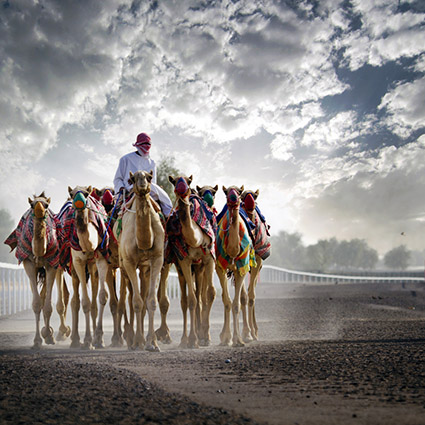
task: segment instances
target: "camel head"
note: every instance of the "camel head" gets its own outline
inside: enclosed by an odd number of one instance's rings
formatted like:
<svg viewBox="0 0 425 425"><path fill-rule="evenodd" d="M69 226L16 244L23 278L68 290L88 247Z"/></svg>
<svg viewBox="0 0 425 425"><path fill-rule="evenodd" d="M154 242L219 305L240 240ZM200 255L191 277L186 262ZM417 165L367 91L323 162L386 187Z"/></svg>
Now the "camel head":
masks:
<svg viewBox="0 0 425 425"><path fill-rule="evenodd" d="M223 188L223 192L225 193L226 197L226 201L229 208L230 209L238 208L240 206L241 198L241 194L242 194L244 190L244 186L243 185L239 188L236 186L231 186L227 189L224 185Z"/></svg>
<svg viewBox="0 0 425 425"><path fill-rule="evenodd" d="M136 195L140 196L145 195L150 193L151 183L153 176L153 171L149 172L139 170L134 173L130 172L130 177L128 181L133 187L133 191Z"/></svg>
<svg viewBox="0 0 425 425"><path fill-rule="evenodd" d="M113 208L114 202L114 195L115 193L113 188L111 187L105 187L101 189L100 190L96 188L93 189L92 195L94 194L96 199L97 199L101 202L105 209L107 213Z"/></svg>
<svg viewBox="0 0 425 425"><path fill-rule="evenodd" d="M198 194L207 204L211 209L214 205L214 201L215 195L218 190L218 185L217 185L213 187L211 186L204 186L202 187L196 186L196 189Z"/></svg>
<svg viewBox="0 0 425 425"><path fill-rule="evenodd" d="M38 196L34 195L33 199L32 200L29 196L28 201L33 211L35 217L40 219L46 217L46 212L50 204L51 200L51 199L46 197L44 191Z"/></svg>
<svg viewBox="0 0 425 425"><path fill-rule="evenodd" d="M176 195L183 199L189 196L191 192L190 184L191 184L193 178L192 175L190 177L182 176L175 177L171 176L169 176L169 181L173 184L174 188L174 191Z"/></svg>
<svg viewBox="0 0 425 425"><path fill-rule="evenodd" d="M246 190L242 193L241 198L244 210L250 213L253 212L256 206L256 201L259 194L259 190L258 190L254 192L250 190Z"/></svg>
<svg viewBox="0 0 425 425"><path fill-rule="evenodd" d="M84 209L86 205L86 198L91 194L92 190L92 186L77 186L74 188L70 188L72 187L68 186L68 190L70 197L73 202L73 207L77 209L78 210Z"/></svg>

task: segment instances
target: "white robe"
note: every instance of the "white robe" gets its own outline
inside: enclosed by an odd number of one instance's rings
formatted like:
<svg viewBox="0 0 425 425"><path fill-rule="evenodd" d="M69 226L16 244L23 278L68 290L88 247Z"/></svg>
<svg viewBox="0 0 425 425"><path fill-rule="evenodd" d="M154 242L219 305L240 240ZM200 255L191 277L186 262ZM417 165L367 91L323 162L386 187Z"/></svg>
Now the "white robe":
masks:
<svg viewBox="0 0 425 425"><path fill-rule="evenodd" d="M120 188L124 187L127 193L131 192L132 186L128 181L130 176L130 170L133 174L137 171L145 171L149 172L153 171L153 178L151 184L151 190L150 194L154 200L159 203L164 214L168 216L172 209L172 203L167 193L160 187L156 183L157 180L156 175L156 165L154 160L149 157L149 155L140 155L136 152L132 152L121 157L114 179L114 187L115 193L119 192Z"/></svg>

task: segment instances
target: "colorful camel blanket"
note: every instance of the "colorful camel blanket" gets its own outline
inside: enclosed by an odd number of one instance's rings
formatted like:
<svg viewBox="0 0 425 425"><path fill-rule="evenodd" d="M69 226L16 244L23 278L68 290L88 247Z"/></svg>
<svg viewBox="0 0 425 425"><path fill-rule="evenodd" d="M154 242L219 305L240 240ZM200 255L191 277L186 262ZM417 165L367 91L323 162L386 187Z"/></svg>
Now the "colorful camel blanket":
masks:
<svg viewBox="0 0 425 425"><path fill-rule="evenodd" d="M189 249L182 235L182 229L179 217L179 213L178 209L171 213L166 224L165 260L169 263L177 263L178 260L182 260L189 254ZM215 215L200 197L196 195L192 195L188 198L191 204L190 209L191 218L197 223L204 233L208 235L212 242L205 250L205 252L209 252L215 259L215 252L214 248L215 242L216 226Z"/></svg>
<svg viewBox="0 0 425 425"><path fill-rule="evenodd" d="M260 256L263 260L267 259L270 255L271 251L271 244L268 237L269 236L266 222L262 218L261 214L256 209L254 212L255 217L254 221L255 227L252 232L252 239L254 247L255 253Z"/></svg>
<svg viewBox="0 0 425 425"><path fill-rule="evenodd" d="M67 201L56 216L57 220L60 224L58 233L61 247L60 254L60 265L65 268L68 268L71 262L71 248L78 251L81 251L75 221L75 211L71 201ZM87 207L89 210L89 221L94 224L102 241L97 248L107 260L109 257L109 234L106 230L105 218L107 221L107 214L102 204L91 196L87 196Z"/></svg>
<svg viewBox="0 0 425 425"><path fill-rule="evenodd" d="M32 254L32 243L34 231L34 226L32 209L28 209L21 218L16 229L11 233L4 243L10 246L12 252L16 248L15 255L19 262L19 264L26 259ZM46 222L47 249L44 258L50 266L56 268L59 264L59 245L57 231L57 222L53 213L50 209L47 209Z"/></svg>
<svg viewBox="0 0 425 425"><path fill-rule="evenodd" d="M216 241L216 256L218 265L225 271L226 271L230 264L234 263L241 276L249 272L250 267L256 267L255 253L245 221L239 220L240 253L234 260L227 254L226 249L228 242L229 233L228 230L230 226L230 216L228 211L222 215L218 225Z"/></svg>

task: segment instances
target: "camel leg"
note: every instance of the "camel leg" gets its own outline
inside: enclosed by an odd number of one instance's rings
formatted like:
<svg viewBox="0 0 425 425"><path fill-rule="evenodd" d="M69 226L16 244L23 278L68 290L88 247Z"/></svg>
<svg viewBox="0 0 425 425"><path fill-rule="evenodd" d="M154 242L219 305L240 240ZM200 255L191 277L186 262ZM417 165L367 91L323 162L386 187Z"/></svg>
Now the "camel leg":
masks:
<svg viewBox="0 0 425 425"><path fill-rule="evenodd" d="M239 324L240 301L241 293L241 289L244 284L244 277L246 276L242 276L237 272L235 272L235 292L233 301L232 305L233 321L233 347L242 347L245 345L240 335Z"/></svg>
<svg viewBox="0 0 425 425"><path fill-rule="evenodd" d="M115 271L112 267L108 266L108 269L106 279L106 284L107 282L110 298L109 304L111 313L113 320L113 334L111 340L111 347L118 347L122 346L122 339L120 331L120 327L118 319L118 299L116 289L116 276Z"/></svg>
<svg viewBox="0 0 425 425"><path fill-rule="evenodd" d="M50 321L53 310L52 303L52 291L55 279L56 269L46 265L46 293L43 304L44 327L41 330L41 334L44 339L46 344L53 345L55 344L55 340L53 334L53 329L50 325Z"/></svg>
<svg viewBox="0 0 425 425"><path fill-rule="evenodd" d="M69 295L67 289L63 274L64 274L63 269L58 268L56 272L56 280L58 291L58 296L56 306L56 310L60 318L60 324L59 329L56 336L56 340L61 341L65 340L69 336L71 332L71 328L65 324L66 313L68 300Z"/></svg>
<svg viewBox="0 0 425 425"><path fill-rule="evenodd" d="M70 348L80 348L81 346L79 332L78 328L79 322L80 299L79 294L79 290L80 282L77 274L73 266L72 268L71 274L72 278L73 292L73 296L71 300L72 321L71 344Z"/></svg>
<svg viewBox="0 0 425 425"><path fill-rule="evenodd" d="M94 334L94 346L97 348L105 348L103 337L103 316L108 297L105 284L109 267L107 261L100 253L96 262L98 273L99 288L98 301L99 301L97 323L96 328ZM92 300L92 304L96 304L96 299Z"/></svg>
<svg viewBox="0 0 425 425"><path fill-rule="evenodd" d="M204 346L208 346L211 344L210 327L210 314L211 310L216 294L216 290L214 286L213 280L214 266L214 261L210 255L209 261L205 264L202 281L203 282L202 287L201 299L202 303L202 309L201 330L203 338L200 344Z"/></svg>
<svg viewBox="0 0 425 425"><path fill-rule="evenodd" d="M163 263L163 256L151 260L150 271L149 289L148 293L146 307L147 305L148 317L148 331L146 339L146 344L145 349L149 351L159 352L160 350L157 341L154 325L154 318L157 305L157 288L162 267Z"/></svg>
<svg viewBox="0 0 425 425"><path fill-rule="evenodd" d="M129 293L130 308L132 311L132 303L131 303L133 295L131 285L125 272L123 268L121 270L120 295L118 306L118 318L120 337L120 341L126 341L128 349L132 346L134 337L134 332L133 325L130 325L127 315L126 307L127 293L127 288ZM121 327L121 319L124 318L124 324L122 329Z"/></svg>
<svg viewBox="0 0 425 425"><path fill-rule="evenodd" d="M180 302L182 311L183 319L183 332L180 343L179 348L188 348L187 321L187 315L188 303L186 285L185 279L182 273L180 268L178 266L178 276L180 288L181 297Z"/></svg>
<svg viewBox="0 0 425 425"><path fill-rule="evenodd" d="M93 259L87 266L88 268L91 284L91 289L92 291L90 312L92 323L93 330L93 334L95 334L96 328L96 322L98 314L98 307L97 302L99 286L99 274L95 263Z"/></svg>
<svg viewBox="0 0 425 425"><path fill-rule="evenodd" d="M78 251L72 250L72 254L73 264L76 272L80 281L82 289L82 307L85 317L86 327L83 348L88 349L93 349L92 342L92 338L90 322L91 302L88 293L88 286L86 278L86 272L85 268L86 264L86 258L85 254Z"/></svg>
<svg viewBox="0 0 425 425"><path fill-rule="evenodd" d="M196 304L195 311L195 327L197 335L201 346L204 338L202 325L202 295L204 283L203 278L204 280L204 264L194 265L192 267L193 272L191 277L194 279Z"/></svg>
<svg viewBox="0 0 425 425"><path fill-rule="evenodd" d="M255 300L256 296L255 291L259 276L262 265L262 259L257 254L256 259L257 266L251 269L249 285L248 290L248 319L249 325L251 332L252 337L254 340L258 340L258 326L256 321L255 310Z"/></svg>
<svg viewBox="0 0 425 425"><path fill-rule="evenodd" d="M191 269L190 261L183 260L181 263L182 268L182 272L186 283L188 300L188 305L190 317L190 326L188 340L188 348L199 348L197 335L196 330L196 299L194 279Z"/></svg>
<svg viewBox="0 0 425 425"><path fill-rule="evenodd" d="M130 281L133 293L132 302L134 310L136 317L136 331L133 342L132 349L136 349L144 347L145 341L143 335L141 321L141 317L143 306L143 301L139 289L137 272L135 266L132 262L128 260L124 260L123 263L125 270Z"/></svg>
<svg viewBox="0 0 425 425"><path fill-rule="evenodd" d="M241 290L241 294L240 298L241 308L243 323L242 338L245 343L251 342L252 338L250 333L250 329L248 321L248 295L246 290L245 285L242 285Z"/></svg>
<svg viewBox="0 0 425 425"><path fill-rule="evenodd" d="M171 265L164 263L161 270L159 286L157 295L161 316L161 325L155 332L158 340L166 344L171 344L171 339L170 332L167 324L166 319L170 303L167 293L168 279L169 272Z"/></svg>
<svg viewBox="0 0 425 425"><path fill-rule="evenodd" d="M36 327L36 331L34 341L33 349L37 349L41 348L42 343L42 339L40 333L40 315L42 307L41 297L38 291L37 280L37 270L34 264L29 260L24 260L23 263L24 268L29 278L32 292L33 296L32 307L35 315Z"/></svg>
<svg viewBox="0 0 425 425"><path fill-rule="evenodd" d="M226 272L221 269L221 267L216 267L216 272L219 278L220 283L222 290L222 300L224 308L224 322L222 330L220 334L220 346L229 346L231 341L230 318L230 314L232 302L229 294L228 283Z"/></svg>
<svg viewBox="0 0 425 425"><path fill-rule="evenodd" d="M149 291L150 279L150 266L143 265L139 270L140 292L143 302L142 306L141 319L141 330L144 341L145 340L144 335L144 322L147 310L147 299Z"/></svg>

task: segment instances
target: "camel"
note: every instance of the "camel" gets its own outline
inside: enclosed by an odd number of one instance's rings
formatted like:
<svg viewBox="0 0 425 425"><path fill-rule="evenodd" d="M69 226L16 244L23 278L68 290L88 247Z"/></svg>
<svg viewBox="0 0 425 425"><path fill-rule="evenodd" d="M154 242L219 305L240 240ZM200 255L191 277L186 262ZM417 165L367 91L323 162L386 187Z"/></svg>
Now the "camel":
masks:
<svg viewBox="0 0 425 425"><path fill-rule="evenodd" d="M103 314L108 296L105 285L108 268L107 258L108 243L102 247L101 245L105 235L104 215L106 214L101 204L89 195L92 190L91 186L87 187L78 186L74 188L68 187L68 191L73 203L75 214L74 226L75 234L71 236L71 251L72 265L78 277L78 283L73 280L74 288L72 303L72 321L71 348L80 348L80 339L78 331L79 289L79 283L81 283L82 291L82 306L86 321L85 335L83 348L90 349L104 347L103 334ZM98 295L99 305L99 310L96 323L94 318L94 341L92 338L90 326L90 313L92 305L96 303L95 298L96 289L93 289L93 298L91 303L88 293L88 288L86 274L86 266L90 271L92 279L92 288L101 287ZM95 311L92 317L96 316Z"/></svg>
<svg viewBox="0 0 425 425"><path fill-rule="evenodd" d="M240 209L241 195L244 190L243 185L239 188L235 186L227 188L223 186L223 190L227 200L224 208L217 218L218 226L216 244L217 263L216 270L222 289L222 298L224 306L224 323L222 331L220 335L220 345L230 345L231 340L235 347L241 347L245 345L241 337L239 327L240 298L245 276L248 272L250 266L255 264L253 249L247 227L239 212ZM231 301L226 274L228 271L232 272L235 286L233 302ZM230 312L231 308L233 315L233 339L230 328Z"/></svg>
<svg viewBox="0 0 425 425"><path fill-rule="evenodd" d="M213 284L214 260L214 245L215 235L212 227L204 212L201 198L191 195L190 185L192 181L192 176L188 177L182 176L177 177L169 176L169 180L174 186L177 199L177 209L170 217L167 223L167 233L171 256L170 262L174 262L178 272L181 289L181 306L183 314L183 333L180 344L181 348L198 348L200 343L204 345L209 345L211 340L209 330L210 326L209 321L210 312L215 296L215 289ZM196 320L197 300L194 280L199 283L204 295L202 310L199 306L199 327ZM189 336L187 332L187 311L189 307L190 325ZM199 330L199 341L198 339L197 326ZM197 219L193 218L196 214Z"/></svg>
<svg viewBox="0 0 425 425"><path fill-rule="evenodd" d="M42 345L42 336L46 344L55 344L52 327L49 325L52 312L52 290L59 261L59 249L54 215L49 208L50 198L46 198L44 191L40 195L28 200L30 207L22 217L17 227L6 240L5 244L9 245L12 251L17 248L15 255L20 263L22 262L29 279L33 295L32 307L35 315L36 329L33 348L38 350ZM43 311L44 321L44 327L40 330L40 315ZM39 293L38 282L43 286Z"/></svg>
<svg viewBox="0 0 425 425"><path fill-rule="evenodd" d="M243 330L242 334L244 342L249 342L253 340L258 340L258 326L256 321L255 308L255 291L263 261L270 256L270 246L268 228L264 218L258 208L256 202L259 194L259 190L255 191L245 190L241 196L241 207L246 213L248 217L255 227L251 231L252 241L255 252L255 259L256 265L250 268L249 277L248 294L246 293L245 286L242 287L241 299L243 323ZM247 312L247 302L248 304L248 315Z"/></svg>
<svg viewBox="0 0 425 425"><path fill-rule="evenodd" d="M126 289L130 286L128 278L124 272L121 273L120 295L118 299L116 285L117 270L119 267L119 249L117 240L112 234L109 243L109 254L108 269L106 279L110 295L110 307L111 313L114 319L114 329L111 341L111 347L119 347L123 345L123 337L126 337L132 327L128 321L125 308L126 294ZM108 230L112 228L118 216L118 212L115 207L114 198L114 189L110 187L105 187L101 189L93 188L92 195L101 202L107 213ZM121 327L121 322L123 316L124 318L124 333ZM128 335L130 339L133 336Z"/></svg>
<svg viewBox="0 0 425 425"><path fill-rule="evenodd" d="M149 195L153 172L138 171L134 173L130 173L130 180L133 185L134 199L131 205L126 207L122 219L122 229L120 235L117 234L118 222L114 227L114 233L119 242L120 267L124 270L130 280L133 293L132 302L136 318L136 330L132 346L133 349L141 348L144 344L147 351L160 351L154 328L154 318L157 302L157 296L156 291L164 257L164 241L165 233L158 213L154 206L154 202ZM145 342L142 318L144 306L147 308L149 320L147 337ZM141 280L141 291L138 285L137 269L139 269ZM142 300L145 295L146 303Z"/></svg>

